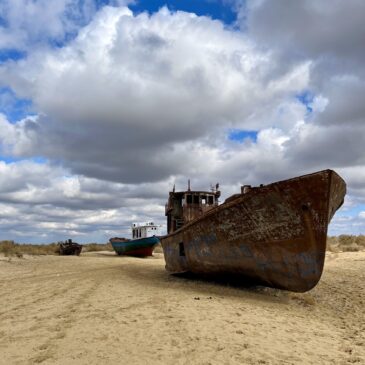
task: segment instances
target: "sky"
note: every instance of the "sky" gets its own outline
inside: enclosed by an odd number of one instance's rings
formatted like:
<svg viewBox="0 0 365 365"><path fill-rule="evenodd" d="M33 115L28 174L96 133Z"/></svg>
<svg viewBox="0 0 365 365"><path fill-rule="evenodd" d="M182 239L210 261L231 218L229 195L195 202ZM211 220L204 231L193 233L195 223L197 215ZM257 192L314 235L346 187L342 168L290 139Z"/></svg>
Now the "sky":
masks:
<svg viewBox="0 0 365 365"><path fill-rule="evenodd" d="M111 236L130 236L130 225L134 222L152 221L165 226L164 208L169 192L175 184L177 190L185 190L189 178L193 189L207 190L219 181L223 199L239 191L242 184L265 184L324 169L333 169L346 179L348 190L344 205L336 214L329 227L329 235L365 234L365 38L365 2L361 0L245 0L171 0L0 0L0 240L7 239L22 243L49 243L71 238L79 242L107 242Z"/></svg>

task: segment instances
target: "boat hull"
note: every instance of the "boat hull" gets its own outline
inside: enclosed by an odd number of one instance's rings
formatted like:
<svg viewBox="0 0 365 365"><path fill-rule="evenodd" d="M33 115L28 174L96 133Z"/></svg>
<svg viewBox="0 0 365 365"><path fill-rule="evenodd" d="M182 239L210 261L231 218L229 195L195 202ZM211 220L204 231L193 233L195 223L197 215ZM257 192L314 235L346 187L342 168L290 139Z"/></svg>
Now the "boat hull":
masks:
<svg viewBox="0 0 365 365"><path fill-rule="evenodd" d="M161 238L167 270L172 273L190 272L199 274L232 275L240 277L243 283L248 282L299 292L304 292L314 287L320 279L324 264L328 224L335 212L342 205L346 189L346 183L333 170L327 170L311 174L253 189L245 194L238 194L221 205L169 235Z"/></svg>
<svg viewBox="0 0 365 365"><path fill-rule="evenodd" d="M153 250L158 243L160 242L158 237L155 236L151 237L142 238L134 240L122 240L115 238L110 239L110 244L111 242L113 248L118 255L124 255L144 257L145 256L152 256Z"/></svg>

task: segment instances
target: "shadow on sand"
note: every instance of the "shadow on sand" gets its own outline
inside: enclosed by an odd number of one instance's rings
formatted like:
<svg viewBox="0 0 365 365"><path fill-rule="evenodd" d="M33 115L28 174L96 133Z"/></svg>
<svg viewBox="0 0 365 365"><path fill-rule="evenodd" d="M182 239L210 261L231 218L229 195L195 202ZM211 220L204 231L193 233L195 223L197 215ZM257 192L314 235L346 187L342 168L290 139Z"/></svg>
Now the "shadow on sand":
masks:
<svg viewBox="0 0 365 365"><path fill-rule="evenodd" d="M225 298L223 297L236 297L245 300L256 300L267 301L286 304L289 300L289 292L281 290L258 285L248 280L243 280L242 277L237 277L226 275L222 276L208 277L197 275L190 273L175 275L170 274L165 270L164 265L145 265L142 259L134 258L129 258L128 262L124 262L122 257L118 256L121 260L121 264L120 268L121 274L121 281L126 280L132 280L139 283L144 286L153 287L159 290L182 290L190 294L195 298L201 296ZM156 257L151 257L144 260L156 260Z"/></svg>

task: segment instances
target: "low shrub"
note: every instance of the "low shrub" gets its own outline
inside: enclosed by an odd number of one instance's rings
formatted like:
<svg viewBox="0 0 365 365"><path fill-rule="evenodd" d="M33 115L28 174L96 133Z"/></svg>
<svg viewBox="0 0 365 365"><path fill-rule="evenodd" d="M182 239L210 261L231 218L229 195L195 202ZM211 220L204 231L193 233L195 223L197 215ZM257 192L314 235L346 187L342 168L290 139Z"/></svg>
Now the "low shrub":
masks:
<svg viewBox="0 0 365 365"><path fill-rule="evenodd" d="M24 254L31 255L54 255L58 253L58 244L54 243L48 244L19 244L12 241L4 240L6 241L0 241L0 253L3 253L5 257L16 256L22 258Z"/></svg>
<svg viewBox="0 0 365 365"><path fill-rule="evenodd" d="M360 236L356 236L355 241L355 242L361 249L365 249L365 235L358 235Z"/></svg>
<svg viewBox="0 0 365 365"><path fill-rule="evenodd" d="M338 236L332 236L327 237L327 250L331 252L355 252L360 251L365 249L365 235L347 235L343 234Z"/></svg>
<svg viewBox="0 0 365 365"><path fill-rule="evenodd" d="M83 252L88 252L107 251L113 251L113 249L111 243L107 242L109 243L103 244L94 243L84 244L83 247Z"/></svg>

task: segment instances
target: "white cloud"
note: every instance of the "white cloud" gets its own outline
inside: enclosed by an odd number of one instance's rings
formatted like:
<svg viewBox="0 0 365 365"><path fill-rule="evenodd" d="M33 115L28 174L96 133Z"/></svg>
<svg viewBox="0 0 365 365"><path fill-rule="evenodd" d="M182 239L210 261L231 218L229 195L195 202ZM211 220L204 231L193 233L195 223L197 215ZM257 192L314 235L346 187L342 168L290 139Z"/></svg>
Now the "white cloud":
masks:
<svg viewBox="0 0 365 365"><path fill-rule="evenodd" d="M133 182L160 180L172 175L195 173L200 165L194 164L196 152L189 154L185 149L193 143L200 148L205 137L221 135L230 127L260 130L273 125L290 130L306 109L299 103L292 100L293 93L306 87L308 80L310 62L301 63L276 77L272 75L269 55L258 51L244 34L225 29L221 22L183 12L172 13L165 8L151 16L144 14L134 16L128 8L104 7L69 45L57 50L33 54L25 61L3 67L0 77L12 86L18 94L32 99L41 114L33 127L32 144L28 144L30 133L24 121L11 127L23 131L22 138L8 139L4 143L13 144L13 154L28 156L37 153L50 159L59 159L75 173L114 181ZM291 97L288 101L282 101L285 96ZM270 112L274 121L266 117ZM266 111L260 115L259 109Z"/></svg>
<svg viewBox="0 0 365 365"><path fill-rule="evenodd" d="M148 221L154 218L159 224L164 224L164 192L168 190L170 183L165 183L150 185L127 185L104 182L79 176L69 176L65 169L48 164L25 161L6 164L0 160L0 239L14 239L19 241L46 242L61 240L66 238L70 235L84 242L93 239L104 243L112 236L129 234L129 227L133 221ZM144 195L135 192L145 191Z"/></svg>
<svg viewBox="0 0 365 365"><path fill-rule="evenodd" d="M65 33L69 30L74 30L72 26L68 22L65 14L71 7L76 5L78 1L70 0L59 0L53 1L39 0L35 1L19 0L3 0L0 5L0 15L7 25L0 27L0 48L4 48L27 49L29 43L38 42L47 38L63 40ZM86 1L85 4L90 3L90 1Z"/></svg>
<svg viewBox="0 0 365 365"><path fill-rule="evenodd" d="M0 3L0 17L2 21L0 24L0 48L31 51L33 47L37 46L43 47L50 42L64 42L68 34L77 32L80 27L88 23L98 9L97 3L93 0L19 0L2 0ZM110 0L109 4L113 6L123 6L133 2L126 0Z"/></svg>

